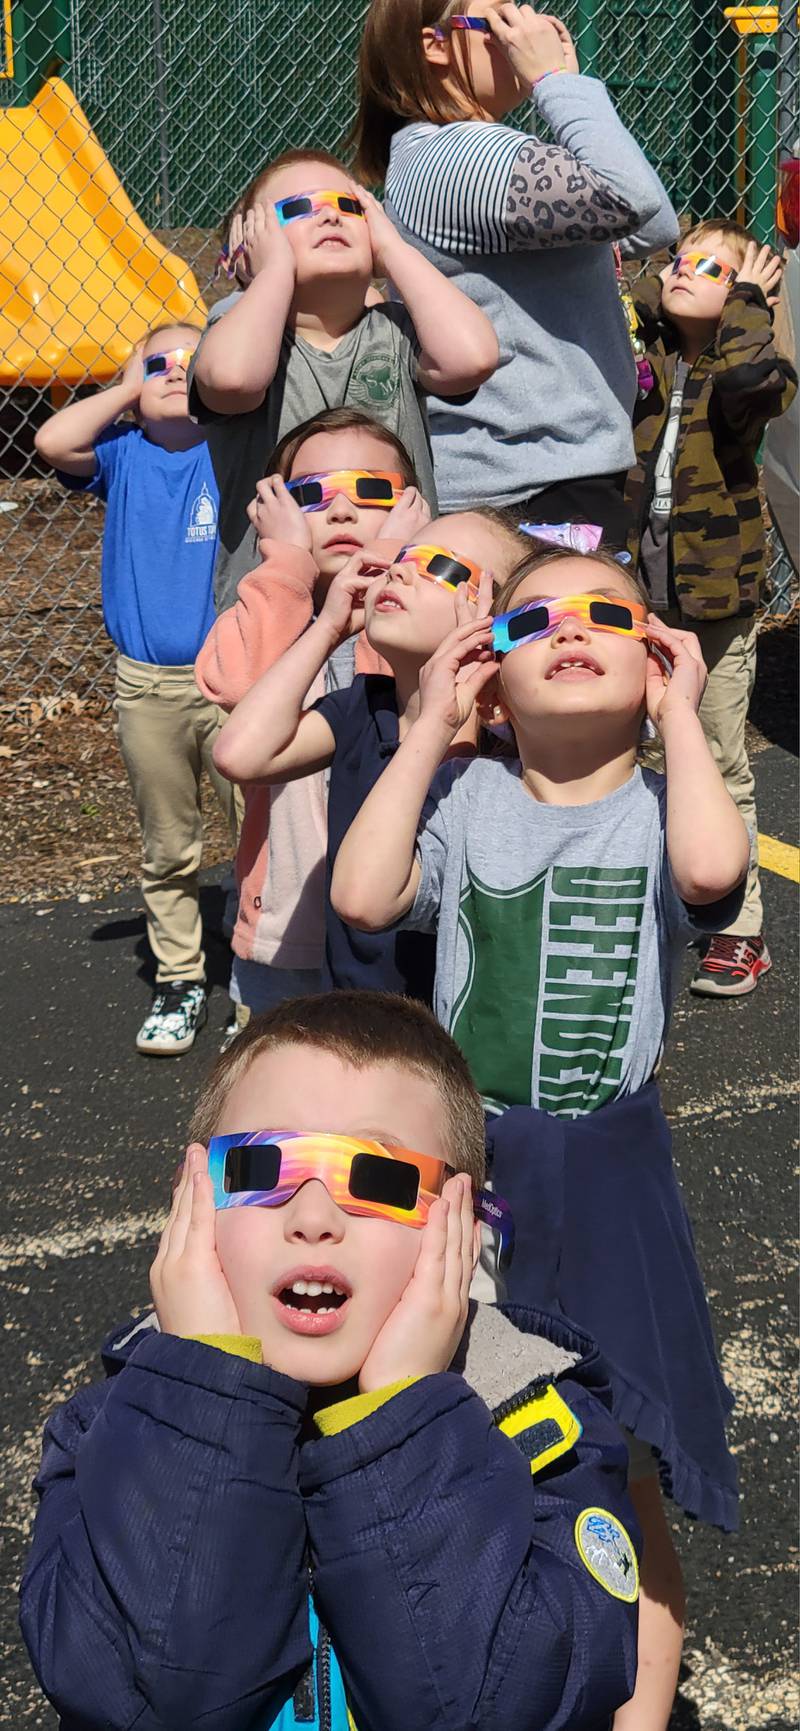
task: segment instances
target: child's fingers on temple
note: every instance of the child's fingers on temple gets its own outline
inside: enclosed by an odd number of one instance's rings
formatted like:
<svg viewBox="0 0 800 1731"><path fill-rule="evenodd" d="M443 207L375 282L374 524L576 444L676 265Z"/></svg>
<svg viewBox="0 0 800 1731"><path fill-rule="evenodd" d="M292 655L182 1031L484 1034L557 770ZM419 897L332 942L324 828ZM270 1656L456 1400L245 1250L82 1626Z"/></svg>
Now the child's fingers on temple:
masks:
<svg viewBox="0 0 800 1731"><path fill-rule="evenodd" d="M160 1269L169 1251L173 1230L187 1182L189 1167L189 1151L187 1148L182 1165L173 1183L170 1212L160 1236L159 1243L152 1269Z"/></svg>
<svg viewBox="0 0 800 1731"><path fill-rule="evenodd" d="M421 1281L437 1285L441 1284L445 1273L450 1207L450 1201L447 1194L448 1184L443 1193L431 1206L422 1238L420 1251L415 1270L415 1277Z"/></svg>
<svg viewBox="0 0 800 1731"><path fill-rule="evenodd" d="M215 1214L213 1196L213 1187L207 1171L195 1170L193 1177L191 1199L191 1209L186 1238L186 1248L193 1250L205 1249L214 1244L214 1232Z"/></svg>
<svg viewBox="0 0 800 1731"><path fill-rule="evenodd" d="M194 1174L197 1168L198 1145L191 1145L187 1151L186 1170L180 1192L176 1199L176 1205L171 1224L169 1242L166 1248L165 1256L170 1261L181 1256L185 1247L186 1236L191 1218Z"/></svg>

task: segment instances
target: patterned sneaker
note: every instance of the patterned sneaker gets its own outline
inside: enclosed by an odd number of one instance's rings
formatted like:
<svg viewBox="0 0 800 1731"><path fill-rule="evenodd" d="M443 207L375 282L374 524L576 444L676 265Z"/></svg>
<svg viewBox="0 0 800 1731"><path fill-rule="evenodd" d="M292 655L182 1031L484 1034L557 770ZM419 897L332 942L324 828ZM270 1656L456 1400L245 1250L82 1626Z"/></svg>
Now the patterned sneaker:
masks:
<svg viewBox="0 0 800 1731"><path fill-rule="evenodd" d="M156 992L151 1010L136 1036L136 1048L146 1055L172 1056L182 1054L193 1045L197 1032L207 1019L207 1004L205 986L197 982L187 983L176 981L168 984Z"/></svg>
<svg viewBox="0 0 800 1731"><path fill-rule="evenodd" d="M712 936L690 987L692 992L700 995L727 996L745 995L754 990L761 975L769 971L772 965L770 956L763 936L739 936L732 934Z"/></svg>

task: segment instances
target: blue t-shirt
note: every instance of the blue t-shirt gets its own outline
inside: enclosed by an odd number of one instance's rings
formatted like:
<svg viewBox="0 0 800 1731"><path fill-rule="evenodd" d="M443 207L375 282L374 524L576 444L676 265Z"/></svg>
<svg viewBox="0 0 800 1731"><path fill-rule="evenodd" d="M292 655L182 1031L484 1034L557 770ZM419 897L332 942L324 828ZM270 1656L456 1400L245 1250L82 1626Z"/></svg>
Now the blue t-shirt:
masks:
<svg viewBox="0 0 800 1731"><path fill-rule="evenodd" d="M120 426L109 429L95 444L96 472L89 480L62 475L58 477L72 489L90 492L107 503L102 554L102 604L106 629L119 651L139 661L168 667L192 664L214 622L213 575L218 543L219 495L206 441L181 452L170 452L152 443L137 426Z"/></svg>
<svg viewBox="0 0 800 1731"><path fill-rule="evenodd" d="M396 695L394 679L378 675L358 675L349 687L330 692L314 704L333 730L336 746L330 774L326 874L326 929L323 985L328 989L374 989L398 993L432 1003L435 960L435 939L430 935L407 931L364 932L345 924L331 906L330 889L333 867L342 840L399 743Z"/></svg>

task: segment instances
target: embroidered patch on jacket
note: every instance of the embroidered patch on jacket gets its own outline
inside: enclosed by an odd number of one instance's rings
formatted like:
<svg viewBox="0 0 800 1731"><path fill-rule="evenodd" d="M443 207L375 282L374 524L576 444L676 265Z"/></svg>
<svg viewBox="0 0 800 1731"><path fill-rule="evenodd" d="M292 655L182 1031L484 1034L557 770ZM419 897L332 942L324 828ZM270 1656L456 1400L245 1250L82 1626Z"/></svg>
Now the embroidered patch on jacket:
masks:
<svg viewBox="0 0 800 1731"><path fill-rule="evenodd" d="M582 1434L582 1424L551 1384L546 1387L501 1421L499 1428L514 1441L530 1462L531 1472L536 1473L573 1447Z"/></svg>
<svg viewBox="0 0 800 1731"><path fill-rule="evenodd" d="M575 1542L582 1561L590 1574L611 1596L629 1603L636 1602L639 1590L639 1572L634 1546L624 1526L607 1511L600 1508L587 1508L580 1513L575 1524Z"/></svg>

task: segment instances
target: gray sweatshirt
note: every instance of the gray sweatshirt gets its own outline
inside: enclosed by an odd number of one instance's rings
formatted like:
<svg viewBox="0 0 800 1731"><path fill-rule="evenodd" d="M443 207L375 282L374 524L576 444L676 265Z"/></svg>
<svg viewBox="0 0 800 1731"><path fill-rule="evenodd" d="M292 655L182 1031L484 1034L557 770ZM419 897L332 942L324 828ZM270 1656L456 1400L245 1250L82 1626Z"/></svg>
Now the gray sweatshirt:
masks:
<svg viewBox="0 0 800 1731"><path fill-rule="evenodd" d="M506 126L487 122L412 123L395 134L386 181L386 208L398 230L489 315L499 339L500 363L494 375L468 398L428 399L439 507L455 511L480 501L497 505L515 503L550 485L572 479L626 471L634 460L631 419L636 393L635 365L615 277L613 242L628 256L644 256L671 244L678 235L677 219L661 182L617 114L601 82L578 74L545 77L533 94L556 143L549 144Z"/></svg>

